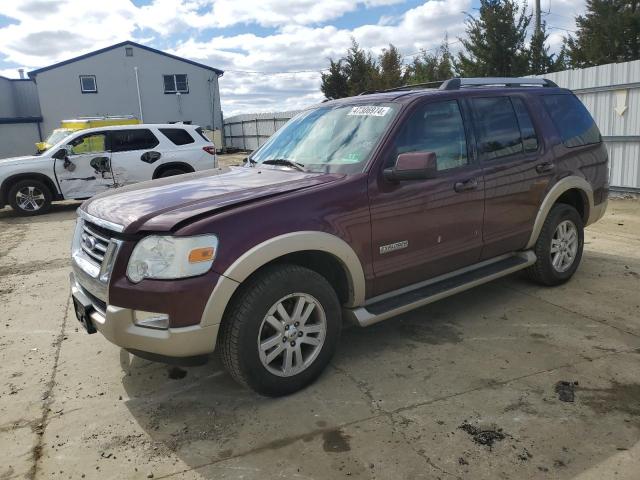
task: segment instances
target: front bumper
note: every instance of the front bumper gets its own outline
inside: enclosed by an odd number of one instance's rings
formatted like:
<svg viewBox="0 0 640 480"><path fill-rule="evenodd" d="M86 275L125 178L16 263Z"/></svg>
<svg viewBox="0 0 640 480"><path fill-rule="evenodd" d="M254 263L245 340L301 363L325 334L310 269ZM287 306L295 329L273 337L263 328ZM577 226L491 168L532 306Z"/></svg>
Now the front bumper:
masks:
<svg viewBox="0 0 640 480"><path fill-rule="evenodd" d="M208 354L214 351L220 324L206 325L202 324L179 328L155 329L138 326L134 322L134 310L115 306L102 303L95 295L84 288L77 280L75 273L70 273L71 295L84 304L91 304L92 308L89 316L95 327L107 340L127 350L150 353L162 357L190 357Z"/></svg>

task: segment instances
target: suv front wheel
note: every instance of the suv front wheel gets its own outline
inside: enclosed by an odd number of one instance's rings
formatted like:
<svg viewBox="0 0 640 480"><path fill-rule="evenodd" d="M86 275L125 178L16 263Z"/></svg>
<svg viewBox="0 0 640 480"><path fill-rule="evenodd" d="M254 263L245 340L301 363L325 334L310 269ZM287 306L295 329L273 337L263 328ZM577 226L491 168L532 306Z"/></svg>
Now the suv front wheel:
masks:
<svg viewBox="0 0 640 480"><path fill-rule="evenodd" d="M51 208L52 194L49 188L43 183L37 180L28 179L18 181L9 189L8 196L9 203L14 211L23 216L31 216L45 213Z"/></svg>
<svg viewBox="0 0 640 480"><path fill-rule="evenodd" d="M530 278L538 283L549 286L559 285L569 280L578 268L582 256L584 243L583 221L580 215L574 207L566 204L556 204L550 210L534 248L537 258L537 262L527 270Z"/></svg>
<svg viewBox="0 0 640 480"><path fill-rule="evenodd" d="M218 341L223 363L234 379L261 394L269 396L278 396L292 393L303 388L315 380L326 367L335 351L341 331L341 309L336 293L326 279L314 271L295 265L275 265L260 272L243 285L231 304L223 320Z"/></svg>

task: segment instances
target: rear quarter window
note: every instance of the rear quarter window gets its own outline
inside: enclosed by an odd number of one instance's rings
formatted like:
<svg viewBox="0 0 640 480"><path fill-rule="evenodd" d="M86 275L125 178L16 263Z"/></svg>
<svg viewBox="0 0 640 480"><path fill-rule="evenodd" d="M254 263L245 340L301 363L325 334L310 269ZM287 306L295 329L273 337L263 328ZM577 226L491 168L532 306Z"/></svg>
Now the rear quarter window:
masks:
<svg viewBox="0 0 640 480"><path fill-rule="evenodd" d="M133 151L138 150L144 150L153 148L159 144L159 142L155 135L149 129L132 129L130 130L114 130L110 132L111 150L113 152Z"/></svg>
<svg viewBox="0 0 640 480"><path fill-rule="evenodd" d="M179 146L182 145L190 144L195 142L194 138L185 130L181 128L159 128L160 132L170 140L174 144Z"/></svg>
<svg viewBox="0 0 640 480"><path fill-rule="evenodd" d="M586 108L576 96L571 94L555 94L542 96L544 105L561 137L563 144L568 147L574 147L597 143L601 143L601 135L594 121Z"/></svg>

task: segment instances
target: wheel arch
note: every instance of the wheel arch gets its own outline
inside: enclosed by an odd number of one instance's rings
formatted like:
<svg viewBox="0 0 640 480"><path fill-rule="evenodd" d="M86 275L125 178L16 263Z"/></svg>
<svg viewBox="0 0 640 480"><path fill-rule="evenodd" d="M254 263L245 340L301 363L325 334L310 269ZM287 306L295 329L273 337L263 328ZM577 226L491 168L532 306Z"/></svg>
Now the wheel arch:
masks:
<svg viewBox="0 0 640 480"><path fill-rule="evenodd" d="M157 179L165 171L171 169L179 169L184 170L185 173L191 173L196 170L189 163L177 161L172 161L160 165L155 169L153 174L152 179Z"/></svg>
<svg viewBox="0 0 640 480"><path fill-rule="evenodd" d="M253 247L242 255L224 272L209 298L202 317L202 324L207 325L219 323L228 304L239 286L257 272L267 266L277 263L291 263L309 268L324 276L335 288L343 305L347 307L363 305L365 297L365 282L364 271L358 257L349 244L338 237L324 232L305 231L290 233L272 238Z"/></svg>
<svg viewBox="0 0 640 480"><path fill-rule="evenodd" d="M52 198L54 200L58 200L62 198L55 181L50 177L44 173L32 172L26 172L22 173L18 173L10 176L3 180L0 186L0 207L9 204L8 197L9 191L14 184L19 181L33 179L42 182L51 190Z"/></svg>
<svg viewBox="0 0 640 480"><path fill-rule="evenodd" d="M538 210L533 229L526 247L526 249L532 248L535 244L539 236L545 221L552 207L557 203L564 203L573 206L580 214L583 219L585 226L593 223L594 201L593 191L591 186L584 178L576 176L568 176L558 181L547 193Z"/></svg>

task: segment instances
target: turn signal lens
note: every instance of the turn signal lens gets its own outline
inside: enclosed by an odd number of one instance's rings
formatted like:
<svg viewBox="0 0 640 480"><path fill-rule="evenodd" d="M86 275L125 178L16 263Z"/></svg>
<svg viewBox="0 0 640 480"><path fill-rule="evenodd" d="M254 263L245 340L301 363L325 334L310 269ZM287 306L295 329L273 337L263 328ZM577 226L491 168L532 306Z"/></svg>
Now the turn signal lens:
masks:
<svg viewBox="0 0 640 480"><path fill-rule="evenodd" d="M188 258L189 263L197 263L210 261L214 259L215 249L212 247L204 247L200 248L197 248L190 251Z"/></svg>

